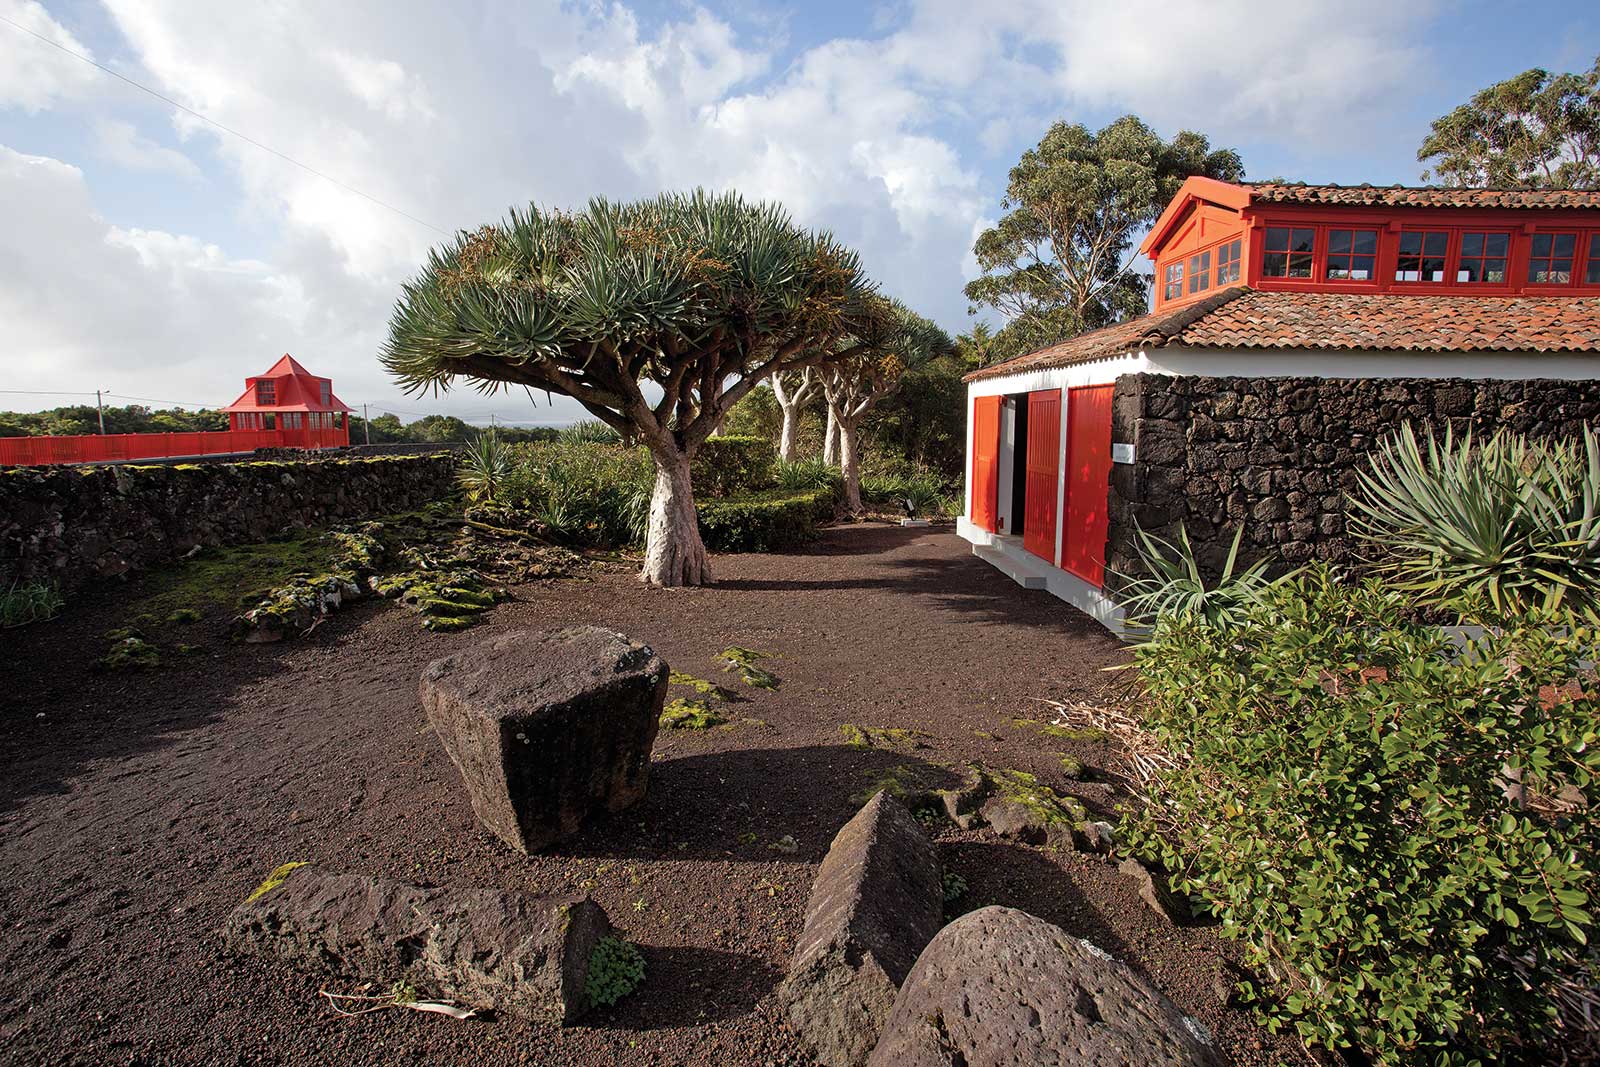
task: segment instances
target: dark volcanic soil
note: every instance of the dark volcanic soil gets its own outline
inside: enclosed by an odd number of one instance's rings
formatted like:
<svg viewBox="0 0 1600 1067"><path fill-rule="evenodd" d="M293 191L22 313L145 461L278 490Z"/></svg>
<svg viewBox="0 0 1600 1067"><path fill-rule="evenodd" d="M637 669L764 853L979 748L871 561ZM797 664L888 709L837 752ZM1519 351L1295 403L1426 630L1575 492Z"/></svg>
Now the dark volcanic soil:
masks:
<svg viewBox="0 0 1600 1067"><path fill-rule="evenodd" d="M91 670L138 585L51 622L0 636L0 1060L8 1064L86 1063L775 1064L808 1062L784 1027L774 994L800 926L810 882L831 838L879 776L938 775L935 763L971 760L1034 771L1063 789L1059 752L1101 762L1096 746L1066 745L1010 722L1043 714L1035 698L1093 699L1118 683L1100 669L1122 659L1118 644L1081 614L1041 592L1024 591L980 563L951 532L870 526L833 529L808 553L718 557L716 586L688 591L646 590L622 567L582 580L523 587L479 629L449 636L422 632L414 615L382 602L351 607L302 639L276 646L228 646L212 618L206 652L144 675ZM334 1017L317 990L351 988L226 951L218 933L225 914L276 866L290 860L437 884L589 890L647 957L647 979L636 995L566 1031L507 1020L463 1022L401 1010L350 1019ZM646 801L533 860L517 856L480 829L416 698L424 663L493 631L581 622L606 624L653 645L676 669L737 687L750 701L726 707L736 725L704 732L662 731ZM1283 1063L1305 1054L1221 1003L1215 987L1226 953L1211 930L1167 926L1103 860L1012 845L948 828L939 837L944 862L970 885L959 910L998 902L1031 911L1131 962L1211 1028L1237 1064ZM771 652L780 690L750 690L720 672L714 656L731 643ZM839 734L844 723L924 730L926 747L905 752L850 748ZM768 848L786 834L800 842L794 856Z"/></svg>

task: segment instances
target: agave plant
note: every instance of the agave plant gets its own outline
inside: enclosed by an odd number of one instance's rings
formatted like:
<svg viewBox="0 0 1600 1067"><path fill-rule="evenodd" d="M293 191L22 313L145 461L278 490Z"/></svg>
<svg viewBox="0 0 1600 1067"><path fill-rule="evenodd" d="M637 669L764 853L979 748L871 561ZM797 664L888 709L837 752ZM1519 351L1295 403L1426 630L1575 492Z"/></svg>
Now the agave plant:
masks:
<svg viewBox="0 0 1600 1067"><path fill-rule="evenodd" d="M470 503L501 503L505 486L512 473L513 461L510 448L491 430L482 433L471 443L461 458L457 473L457 483L465 493Z"/></svg>
<svg viewBox="0 0 1600 1067"><path fill-rule="evenodd" d="M1477 444L1469 432L1458 438L1449 430L1423 445L1409 423L1379 445L1368 472L1358 472L1358 486L1350 499L1349 530L1368 545L1368 562L1427 606L1443 606L1470 614L1485 604L1500 618L1538 604L1551 611L1565 604L1582 609L1597 605L1596 586L1600 579L1600 439L1585 426L1581 441L1538 443L1504 430Z"/></svg>
<svg viewBox="0 0 1600 1067"><path fill-rule="evenodd" d="M1269 561L1264 558L1235 573L1244 530L1242 526L1237 529L1222 569L1215 580L1207 580L1200 566L1185 526L1179 525L1176 544L1137 528L1138 551L1145 574L1129 578L1123 592L1125 617L1135 629L1148 629L1165 616L1196 616L1213 628L1224 629L1238 623L1246 608L1272 583L1266 573Z"/></svg>

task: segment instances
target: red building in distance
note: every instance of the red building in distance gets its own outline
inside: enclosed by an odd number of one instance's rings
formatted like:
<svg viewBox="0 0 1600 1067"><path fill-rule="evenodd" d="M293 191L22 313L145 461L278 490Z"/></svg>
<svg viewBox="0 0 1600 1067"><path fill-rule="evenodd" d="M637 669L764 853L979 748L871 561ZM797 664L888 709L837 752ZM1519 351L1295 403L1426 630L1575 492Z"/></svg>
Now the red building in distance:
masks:
<svg viewBox="0 0 1600 1067"><path fill-rule="evenodd" d="M229 414L231 431L277 430L284 437L283 446L314 448L348 445L348 415L352 410L333 394L330 379L312 374L286 352L272 367L262 374L247 378L244 393L224 410Z"/></svg>

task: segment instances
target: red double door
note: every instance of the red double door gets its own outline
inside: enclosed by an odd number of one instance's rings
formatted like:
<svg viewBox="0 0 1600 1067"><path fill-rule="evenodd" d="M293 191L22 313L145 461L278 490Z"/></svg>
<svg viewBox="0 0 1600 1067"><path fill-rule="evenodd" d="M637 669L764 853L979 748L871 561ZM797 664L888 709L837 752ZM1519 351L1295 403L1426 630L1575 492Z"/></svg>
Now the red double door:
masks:
<svg viewBox="0 0 1600 1067"><path fill-rule="evenodd" d="M1024 474L1026 481L1022 541L1027 551L1099 587L1103 585L1111 447L1111 405L1113 384L1073 387L1066 390L1066 441L1063 449L1063 390L1042 390L1026 394L1027 411ZM998 528L998 493L1011 488L998 485L998 462L1002 397L975 397L973 413L972 522L994 533ZM1060 549L1057 554L1058 511L1062 511ZM1062 459L1067 466L1063 485Z"/></svg>

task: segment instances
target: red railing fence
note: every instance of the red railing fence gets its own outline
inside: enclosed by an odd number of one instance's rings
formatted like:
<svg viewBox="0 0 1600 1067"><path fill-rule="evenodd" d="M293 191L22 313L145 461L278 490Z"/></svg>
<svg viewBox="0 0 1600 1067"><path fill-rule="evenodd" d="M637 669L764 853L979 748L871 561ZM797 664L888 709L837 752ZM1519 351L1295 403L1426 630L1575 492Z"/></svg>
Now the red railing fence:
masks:
<svg viewBox="0 0 1600 1067"><path fill-rule="evenodd" d="M348 427L331 428L299 428L103 435L0 437L0 466L88 463L150 459L168 459L246 453L262 447L320 448L348 446Z"/></svg>

